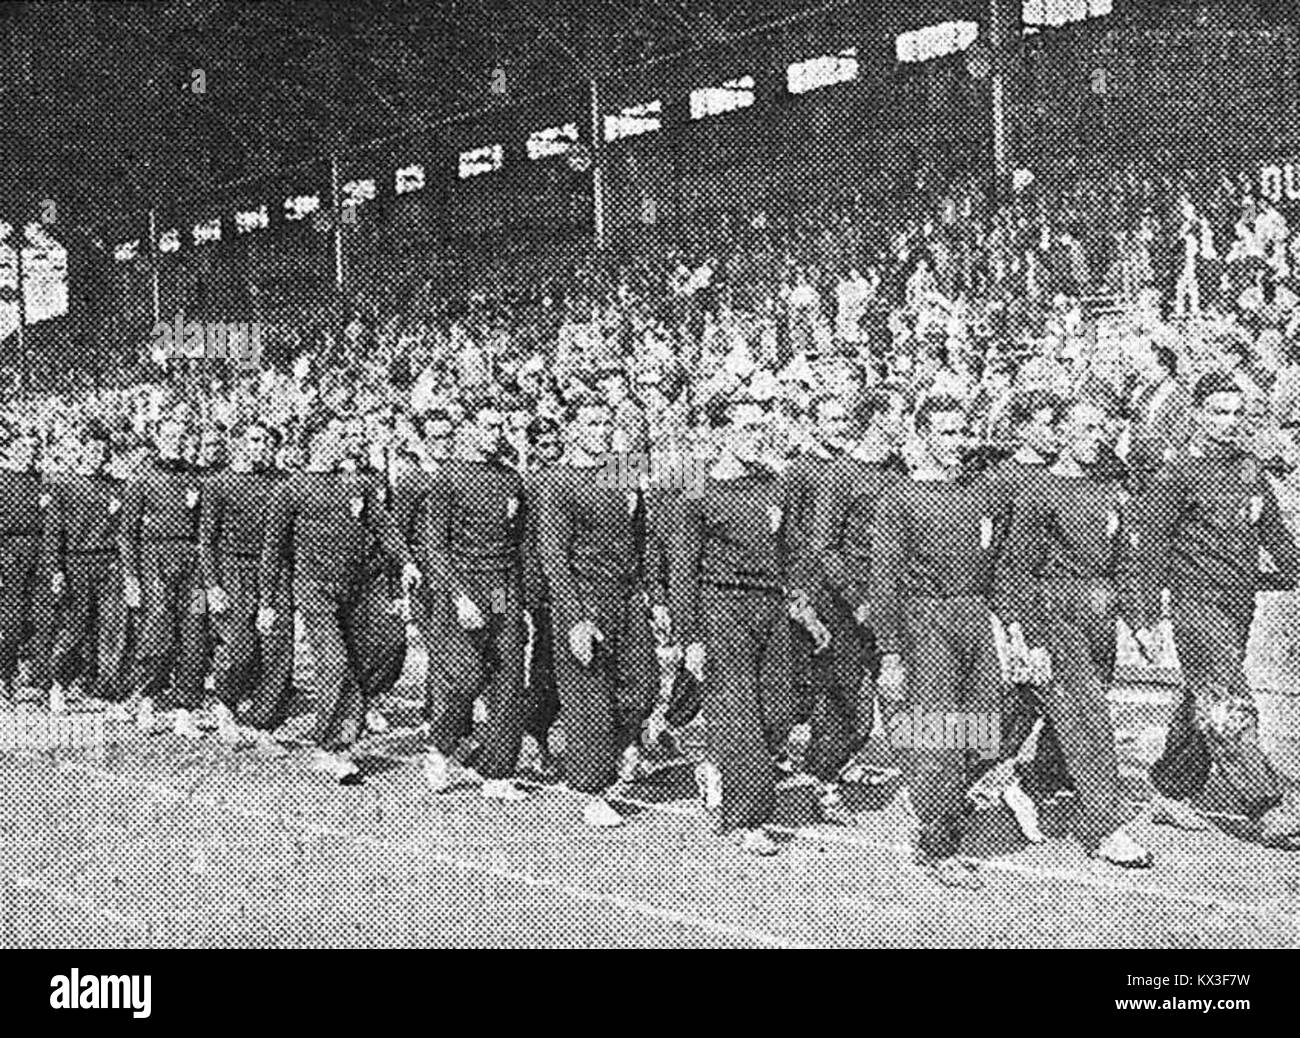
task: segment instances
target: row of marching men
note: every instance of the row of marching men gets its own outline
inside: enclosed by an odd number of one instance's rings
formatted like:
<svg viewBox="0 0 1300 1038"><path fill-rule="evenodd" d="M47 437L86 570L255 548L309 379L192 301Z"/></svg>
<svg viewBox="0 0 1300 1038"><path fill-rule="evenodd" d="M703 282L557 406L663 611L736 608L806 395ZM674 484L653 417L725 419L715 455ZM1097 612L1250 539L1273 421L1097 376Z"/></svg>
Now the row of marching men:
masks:
<svg viewBox="0 0 1300 1038"><path fill-rule="evenodd" d="M853 824L843 785L879 720L892 734L899 712L941 719L996 718L1001 756L1023 757L1002 795L1028 838L1043 839L1038 814L1050 798L1071 803L1071 829L1092 854L1122 867L1150 866L1121 787L1108 702L1120 618L1151 660L1165 659L1171 625L1187 687L1153 776L1153 819L1195 829L1207 824L1190 804L1217 767L1266 841L1290 843L1300 822L1258 740L1256 711L1242 666L1264 551L1276 585L1294 581L1297 555L1264 471L1239 445L1242 395L1232 380L1209 374L1194 389L1197 436L1138 486L1116 477L1103 404L1027 392L1011 405L1020 450L992 467L972 467L963 402L933 395L915 406L891 388L815 401L816 444L772 466L769 403L741 395L710 405L707 478L647 486L634 465L611 464L616 411L601 394L575 395L563 428L539 420L526 472L502 461L503 415L491 397L465 401L462 429L441 412L426 416L411 454L385 473L368 470L365 420L324 416L304 430L305 467L290 474L270 465L275 432L254 422L239 430L241 466L200 471L183 459L184 420L159 422L152 465L123 485L107 475L108 436L87 426L79 472L43 480L30 437L8 436L3 484L4 677L11 682L21 644L35 633L33 684L47 683L57 710L70 686L133 713L138 726L200 739L209 688L218 739L282 755L274 734L291 709L295 612L311 646L315 700L312 766L343 784L361 781L354 746L386 721L378 709L403 672L409 620L426 647L424 778L439 791L473 782L489 800L521 801L520 754L547 771L549 731L557 716L564 730L563 781L583 796L582 821L597 828L623 824L618 795L638 776L638 745L647 732L705 716L709 747L696 779L719 828L749 853L771 854L779 759L796 724L811 730L806 762L828 822ZM976 807L970 790L995 760L967 741L917 738L899 748L920 859L947 880L972 881L960 844ZM661 682L658 658L677 660L675 680Z"/></svg>

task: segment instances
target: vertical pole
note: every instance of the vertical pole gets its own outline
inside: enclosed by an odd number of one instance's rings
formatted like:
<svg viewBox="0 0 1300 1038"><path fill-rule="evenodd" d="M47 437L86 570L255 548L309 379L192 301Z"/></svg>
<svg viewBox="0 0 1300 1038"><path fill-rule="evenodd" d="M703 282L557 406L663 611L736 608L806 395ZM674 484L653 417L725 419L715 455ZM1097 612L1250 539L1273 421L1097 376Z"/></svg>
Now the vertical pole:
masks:
<svg viewBox="0 0 1300 1038"><path fill-rule="evenodd" d="M341 293L344 283L344 270L342 228L342 217L339 201L339 166L337 149L331 153L331 208L334 243L334 273L336 290Z"/></svg>
<svg viewBox="0 0 1300 1038"><path fill-rule="evenodd" d="M30 389L30 369L25 327L27 322L26 315L23 254L25 245L25 228L20 217L14 228L14 245L16 269L17 342L20 366L20 395L26 396Z"/></svg>
<svg viewBox="0 0 1300 1038"><path fill-rule="evenodd" d="M593 78L590 83L593 172L593 225L595 246L597 250L604 250L606 243L605 225L604 178L604 143L599 90L597 79Z"/></svg>
<svg viewBox="0 0 1300 1038"><path fill-rule="evenodd" d="M990 0L989 29L992 57L991 88L993 153L995 197L1000 199L1009 188L1010 173L1005 104L1006 106L1005 63L1004 47L1006 35L1004 21L1006 0Z"/></svg>
<svg viewBox="0 0 1300 1038"><path fill-rule="evenodd" d="M157 240L156 210L151 207L148 213L148 235L151 278L152 322L155 327L161 322L160 291L160 273L159 269L160 257Z"/></svg>

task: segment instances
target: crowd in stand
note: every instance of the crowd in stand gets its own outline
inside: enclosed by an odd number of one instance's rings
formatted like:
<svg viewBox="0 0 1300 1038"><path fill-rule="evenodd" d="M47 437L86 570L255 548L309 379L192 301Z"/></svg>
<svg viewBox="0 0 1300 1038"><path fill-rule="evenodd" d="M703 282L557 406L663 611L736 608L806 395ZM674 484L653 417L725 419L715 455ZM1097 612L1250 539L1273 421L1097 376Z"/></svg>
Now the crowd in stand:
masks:
<svg viewBox="0 0 1300 1038"><path fill-rule="evenodd" d="M1069 167L1040 178L1019 170L1012 197L995 208L978 178L927 171L879 187L876 192L847 191L790 209L701 217L662 247L632 255L615 249L494 294L466 289L439 296L432 285L397 279L360 290L352 300L267 320L260 372L240 375L230 364L151 357L143 337L136 362L92 381L79 371L35 372L34 383L60 381L62 392L33 393L8 405L12 417L54 430L58 417L94 410L126 441L138 436L162 397L186 396L206 419L227 425L235 412L257 407L290 426L315 404L354 386L362 400L415 413L446 405L467 388L491 384L522 409L555 414L568 380L595 362L622 362L651 411L669 429L709 394L762 370L793 400L846 369L867 383L903 382L915 393L937 384L974 401L991 402L1009 381L1026 386L1065 370L1098 378L1123 402L1133 379L1117 352L1125 333L1148 334L1168 345L1197 371L1219 362L1211 341L1240 337L1244 376L1270 384L1286 367L1297 293L1291 270L1300 254L1300 235L1244 175L1131 166L1097 172ZM1122 309L1130 321L1101 323L1091 320L1097 308ZM461 284L488 281L469 266Z"/></svg>

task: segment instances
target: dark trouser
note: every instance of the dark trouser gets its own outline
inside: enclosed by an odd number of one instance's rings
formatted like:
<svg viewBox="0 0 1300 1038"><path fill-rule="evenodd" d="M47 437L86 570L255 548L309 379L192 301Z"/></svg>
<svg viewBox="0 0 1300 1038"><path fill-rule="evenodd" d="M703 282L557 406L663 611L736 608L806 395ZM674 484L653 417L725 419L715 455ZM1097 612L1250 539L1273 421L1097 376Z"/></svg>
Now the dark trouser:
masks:
<svg viewBox="0 0 1300 1038"><path fill-rule="evenodd" d="M811 719L812 738L805 770L825 782L833 782L855 754L869 739L874 718L875 681L879 674L881 658L871 632L857 623L849 606L837 598L826 611L823 619L832 634L829 649L809 660L816 694Z"/></svg>
<svg viewBox="0 0 1300 1038"><path fill-rule="evenodd" d="M791 665L790 625L785 600L781 593L705 585L700 606L706 655L703 687L704 709L708 721L710 756L722 775L722 830L753 829L769 821L775 809L776 770L773 759L786 740L796 714Z"/></svg>
<svg viewBox="0 0 1300 1038"><path fill-rule="evenodd" d="M1030 735L1039 718L1043 716L1044 720L1032 760L1015 762L1016 777L1022 789L1035 801L1042 801L1059 791L1074 788L1049 710L1034 688L1029 684L1009 683L1002 687L1002 744L1005 756L1016 754Z"/></svg>
<svg viewBox="0 0 1300 1038"><path fill-rule="evenodd" d="M1174 600L1173 629L1185 683L1184 696L1170 724L1163 755L1153 766L1150 775L1157 791L1176 800L1192 797L1204 790L1213 763L1239 798L1243 812L1254 820L1284 800L1280 779L1259 744L1257 710L1244 673L1243 662L1254 611L1253 595L1233 606L1207 600Z"/></svg>
<svg viewBox="0 0 1300 1038"><path fill-rule="evenodd" d="M792 680L796 705L796 723L811 722L822 690L818 686L825 683L825 653L814 657L815 645L811 636L801 624L791 620L791 642Z"/></svg>
<svg viewBox="0 0 1300 1038"><path fill-rule="evenodd" d="M383 580L359 579L334 583L303 579L296 581L293 593L311 645L316 699L316 725L312 737L318 747L332 752L347 749L359 736L367 689L374 687L378 675L386 675L392 663L375 654L374 618L390 605Z"/></svg>
<svg viewBox="0 0 1300 1038"><path fill-rule="evenodd" d="M946 718L992 719L999 706L1001 672L993 639L989 607L982 597L956 597L944 599L914 599L903 603L902 653L906 674L905 705L928 724L944 726ZM913 806L920 822L922 847L940 855L955 853L959 821L968 812L966 791L993 761L966 739L958 746L935 745L914 728L907 739L899 739L899 725L890 724L893 744L905 743L904 770ZM893 719L901 723L907 713L891 704Z"/></svg>
<svg viewBox="0 0 1300 1038"><path fill-rule="evenodd" d="M380 574L370 579L366 595L360 639L362 695L367 706L391 695L401 677L405 665L407 648L406 624L402 617L393 611L394 594L388 580Z"/></svg>
<svg viewBox="0 0 1300 1038"><path fill-rule="evenodd" d="M535 739L545 751L547 745L548 734L560 711L560 700L557 688L554 646L554 624L551 603L545 599L530 610L534 632L529 673L528 696L529 701L524 731Z"/></svg>
<svg viewBox="0 0 1300 1038"><path fill-rule="evenodd" d="M26 645L32 642L30 655L39 671L47 669L49 646L40 644L42 606L50 607L48 581L40 566L40 538L34 536L0 537L0 680L11 684L17 675L18 663ZM38 686L44 683L34 674L31 683ZM48 632L50 619L47 615L44 629ZM47 582L44 588L39 585L43 577Z"/></svg>
<svg viewBox="0 0 1300 1038"><path fill-rule="evenodd" d="M196 564L196 547L184 541L145 543L140 548L140 608L138 612L134 660L130 670L129 688L132 694L158 699L165 708L196 708L201 702L208 663L205 603Z"/></svg>
<svg viewBox="0 0 1300 1038"><path fill-rule="evenodd" d="M265 635L258 631L256 623L260 599L258 560L254 558L232 558L227 561L222 587L229 602L225 613L211 615L211 630L214 640L215 693L218 699L234 711L246 699L253 703L244 719L254 727L270 731L285 720L292 689L293 657L293 602L286 581L272 603L276 614L273 628Z"/></svg>
<svg viewBox="0 0 1300 1038"><path fill-rule="evenodd" d="M53 641L51 667L54 681L65 685L80 678L83 692L89 696L106 699L118 699L122 695L125 674L131 655L129 615L125 605L121 572L116 553L70 556L66 561L65 588L60 604L63 621Z"/></svg>
<svg viewBox="0 0 1300 1038"><path fill-rule="evenodd" d="M509 778L516 768L528 702L523 684L525 638L518 574L468 574L461 576L467 592L479 608L486 624L478 630L466 631L458 623L454 594L441 588L432 594L430 616L434 651L430 659L431 674L429 711L434 747L446 756L455 753L461 742L473 733L473 702L481 693L485 695L488 717L483 745L474 765L488 779Z"/></svg>
<svg viewBox="0 0 1300 1038"><path fill-rule="evenodd" d="M46 691L51 683L51 663L55 642L63 622L63 603L54 597L51 585L52 573L43 566L38 566L32 599L32 630L25 654L28 661L28 678L32 686Z"/></svg>
<svg viewBox="0 0 1300 1038"><path fill-rule="evenodd" d="M417 626L426 656L426 662L424 686L424 704L422 710L422 721L432 722L438 676L437 656L442 652L437 640L437 626L433 622L433 602L441 597L441 590L436 591L425 584L416 589L410 596L412 622Z"/></svg>
<svg viewBox="0 0 1300 1038"><path fill-rule="evenodd" d="M673 677L665 720L667 727L676 729L689 724L696 719L702 708L702 694L699 682L684 667L679 660L676 672Z"/></svg>
<svg viewBox="0 0 1300 1038"><path fill-rule="evenodd" d="M567 784L577 791L594 794L604 791L614 781L620 752L638 741L640 728L654 704L653 684L647 678L657 670L647 610L638 590L615 585L587 588L595 624L603 639L595 645L591 666L582 666L568 646L568 627L559 631L561 646L556 663L565 739L564 770Z"/></svg>
<svg viewBox="0 0 1300 1038"><path fill-rule="evenodd" d="M1086 848L1094 851L1101 841L1129 820L1119 774L1114 732L1107 697L1114 673L1116 645L1115 590L1108 580L1056 580L1044 586L1047 625L1046 640L1053 667L1053 686L1047 698L1047 710L1077 792L1079 801L1073 829Z"/></svg>
<svg viewBox="0 0 1300 1038"><path fill-rule="evenodd" d="M39 553L39 537L7 537L0 539L0 679L7 683L14 681L22 647L32 635L32 604Z"/></svg>

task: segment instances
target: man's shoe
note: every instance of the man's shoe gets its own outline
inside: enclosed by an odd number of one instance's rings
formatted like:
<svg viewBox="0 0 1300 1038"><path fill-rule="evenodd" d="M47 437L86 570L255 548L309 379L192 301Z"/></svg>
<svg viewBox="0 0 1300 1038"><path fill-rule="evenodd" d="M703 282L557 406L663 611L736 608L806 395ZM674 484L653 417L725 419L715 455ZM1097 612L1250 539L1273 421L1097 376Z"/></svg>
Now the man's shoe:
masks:
<svg viewBox="0 0 1300 1038"><path fill-rule="evenodd" d="M819 809L823 820L831 824L847 827L854 827L857 823L857 819L853 814L844 804L838 788L831 786L826 789L819 801Z"/></svg>
<svg viewBox="0 0 1300 1038"><path fill-rule="evenodd" d="M537 764L535 773L541 781L550 783L559 781L561 774L560 765L555 756L548 751L544 749L541 758Z"/></svg>
<svg viewBox="0 0 1300 1038"><path fill-rule="evenodd" d="M234 727L237 723L234 714L225 703L217 700L209 704L202 715L196 717L196 721L201 729L221 731L223 727L228 726Z"/></svg>
<svg viewBox="0 0 1300 1038"><path fill-rule="evenodd" d="M739 835L739 845L742 852L750 855L762 857L769 857L777 855L780 848L763 828L754 828L742 831Z"/></svg>
<svg viewBox="0 0 1300 1038"><path fill-rule="evenodd" d="M354 761L345 754L317 748L312 751L311 768L342 785L358 784L360 780L360 770Z"/></svg>
<svg viewBox="0 0 1300 1038"><path fill-rule="evenodd" d="M922 853L917 856L917 863L923 866L934 881L945 887L973 891L983 889L984 883L975 865L952 856L937 858Z"/></svg>
<svg viewBox="0 0 1300 1038"><path fill-rule="evenodd" d="M288 756L289 752L287 748L282 745L267 732L263 731L254 731L252 745L257 756L266 759L278 759Z"/></svg>
<svg viewBox="0 0 1300 1038"><path fill-rule="evenodd" d="M231 749L236 749L255 744L257 734L238 725L232 720L220 722L217 731L217 737L221 744Z"/></svg>
<svg viewBox="0 0 1300 1038"><path fill-rule="evenodd" d="M1270 809L1260 818L1261 838L1263 842L1273 844L1286 844L1294 837L1300 836L1300 816L1281 804Z"/></svg>
<svg viewBox="0 0 1300 1038"><path fill-rule="evenodd" d="M961 845L963 832L960 824L954 817L948 816L919 826L916 838L917 854L933 862L954 857L959 851Z"/></svg>
<svg viewBox="0 0 1300 1038"><path fill-rule="evenodd" d="M190 711L180 707L174 712L172 720L172 727L174 734L193 740L201 739L203 734Z"/></svg>
<svg viewBox="0 0 1300 1038"><path fill-rule="evenodd" d="M604 797L590 797L583 808L582 815L583 822L587 827L604 829L620 827L624 824L623 816L616 811Z"/></svg>
<svg viewBox="0 0 1300 1038"><path fill-rule="evenodd" d="M422 766L422 774L427 785L435 792L443 792L451 788L453 781L452 765L448 758L436 750L430 750L426 752Z"/></svg>
<svg viewBox="0 0 1300 1038"><path fill-rule="evenodd" d="M1102 841L1095 853L1095 857L1123 868L1150 868L1153 864L1153 855L1122 830L1117 830Z"/></svg>
<svg viewBox="0 0 1300 1038"><path fill-rule="evenodd" d="M543 775L545 766L544 754L539 740L531 735L524 735L521 742L520 754L517 766L517 772L522 775Z"/></svg>
<svg viewBox="0 0 1300 1038"><path fill-rule="evenodd" d="M1024 837L1031 843L1042 843L1047 840L1040 826L1039 814L1037 806L1030 796L1022 788L1018 780L1014 780L1002 790L1002 799L1013 815Z"/></svg>
<svg viewBox="0 0 1300 1038"><path fill-rule="evenodd" d="M338 784L348 786L362 784L363 776L357 763L346 755L340 755L340 762L335 777Z"/></svg>
<svg viewBox="0 0 1300 1038"><path fill-rule="evenodd" d="M1152 801L1151 810L1151 820L1154 824L1171 826L1187 831L1208 831L1211 827L1210 823L1184 801L1174 799L1157 794Z"/></svg>
<svg viewBox="0 0 1300 1038"><path fill-rule="evenodd" d="M481 796L487 799L502 802L519 802L529 799L528 793L516 786L514 782L508 779L491 779L484 781L480 789Z"/></svg>

